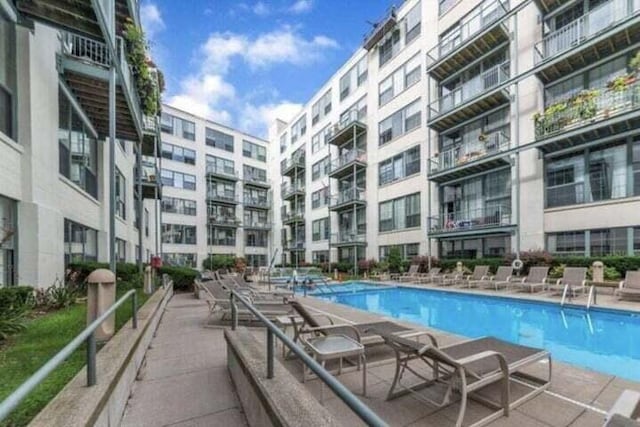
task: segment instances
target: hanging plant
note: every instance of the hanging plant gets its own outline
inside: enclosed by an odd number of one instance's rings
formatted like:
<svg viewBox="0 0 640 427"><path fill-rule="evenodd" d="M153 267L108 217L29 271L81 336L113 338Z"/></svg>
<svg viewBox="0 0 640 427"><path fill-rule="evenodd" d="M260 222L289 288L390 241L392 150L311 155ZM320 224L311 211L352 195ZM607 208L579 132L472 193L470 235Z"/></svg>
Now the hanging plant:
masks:
<svg viewBox="0 0 640 427"><path fill-rule="evenodd" d="M634 74L636 74L640 72L640 51L638 51L629 62L629 66Z"/></svg>
<svg viewBox="0 0 640 427"><path fill-rule="evenodd" d="M627 89L628 83L628 76L626 75L621 75L623 76L618 76L611 80L607 82L607 89L614 92L622 92Z"/></svg>
<svg viewBox="0 0 640 427"><path fill-rule="evenodd" d="M589 119L595 116L597 112L597 106L596 99L600 92L594 89L595 90L589 90L581 91L574 99L572 103L572 107L574 107L580 119L585 120Z"/></svg>

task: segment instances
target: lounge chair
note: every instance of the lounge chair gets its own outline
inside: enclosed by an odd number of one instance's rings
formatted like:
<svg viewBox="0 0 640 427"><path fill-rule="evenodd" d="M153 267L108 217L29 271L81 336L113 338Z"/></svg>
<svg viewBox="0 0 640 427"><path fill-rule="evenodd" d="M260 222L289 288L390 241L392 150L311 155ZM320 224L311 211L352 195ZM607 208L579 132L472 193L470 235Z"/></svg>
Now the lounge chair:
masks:
<svg viewBox="0 0 640 427"><path fill-rule="evenodd" d="M387 396L387 400L411 393L438 383L448 385L442 401L435 401L419 394L415 396L441 408L452 403L452 391L457 391L461 396L456 426L461 426L465 415L468 396L473 392L491 384L500 383L501 398L499 403L474 394L473 398L491 407L494 411L472 425L477 426L484 425L501 417L509 415L510 410L523 403L548 388L551 378L551 356L547 350L513 344L491 337L480 338L440 348L434 336L429 336L430 342L426 344L413 340L381 333L387 344L394 350L396 357L396 366L395 375ZM548 378L539 378L519 372L524 368L546 359L548 363ZM511 403L509 379L516 379L531 390ZM423 381L408 388L399 383L407 370ZM431 379L408 364L413 360L422 360L432 371ZM397 386L402 389L396 391Z"/></svg>
<svg viewBox="0 0 640 427"><path fill-rule="evenodd" d="M605 418L605 422L604 427L636 427L640 426L640 392L629 390L624 390L607 414Z"/></svg>
<svg viewBox="0 0 640 427"><path fill-rule="evenodd" d="M440 275L439 278L438 285L443 286L451 286L456 285L462 282L465 278L465 274L455 271Z"/></svg>
<svg viewBox="0 0 640 427"><path fill-rule="evenodd" d="M380 335L380 331L390 335L410 336L423 333L411 328L403 326L393 322L385 321L349 324L344 323L336 324L330 316L319 314L312 314L305 305L296 300L291 300L289 303L293 309L303 320L302 324L296 324L292 317L292 323L296 325L294 335L294 341L300 340L301 336L309 334L322 335L341 334L349 336L359 342L366 347L383 344L385 341ZM330 324L321 325L319 317L324 317Z"/></svg>
<svg viewBox="0 0 640 427"><path fill-rule="evenodd" d="M442 277L440 274L441 268L433 267L435 268L430 269L428 273L425 274L420 276L417 281L418 283L423 284L430 283L434 283Z"/></svg>
<svg viewBox="0 0 640 427"><path fill-rule="evenodd" d="M526 290L531 293L538 289L543 290L547 287L547 278L549 267L542 267L530 267L529 271L527 276L520 281L516 281L512 282L512 286L516 288Z"/></svg>
<svg viewBox="0 0 640 427"><path fill-rule="evenodd" d="M244 281L241 276L235 276L227 275L225 276L217 275L218 281L223 284L223 286L237 291L242 294L249 295L253 301L269 300L276 301L284 298L293 297L293 289L289 290L278 289L270 290L272 291L257 288Z"/></svg>
<svg viewBox="0 0 640 427"><path fill-rule="evenodd" d="M489 280L489 266L485 265L479 265L474 267L472 274L464 277L461 283L462 285L466 285L466 287L470 288L478 286L483 281Z"/></svg>
<svg viewBox="0 0 640 427"><path fill-rule="evenodd" d="M510 284L513 272L513 267L509 266L500 266L495 275L486 280L479 282L477 286L484 288L493 288L497 291L502 287L507 288Z"/></svg>
<svg viewBox="0 0 640 427"><path fill-rule="evenodd" d="M586 278L587 268L581 267L565 267L562 278L557 280L556 285L550 285L549 288L553 293L554 295L563 294L565 293L565 288L567 294L570 298L575 297L580 293L584 294L586 290Z"/></svg>
<svg viewBox="0 0 640 427"><path fill-rule="evenodd" d="M407 272L399 276L398 279L401 282L410 282L414 281L418 278L419 274L419 269L421 267L417 264L412 264Z"/></svg>
<svg viewBox="0 0 640 427"><path fill-rule="evenodd" d="M616 294L619 299L624 299L635 300L640 299L640 270L638 271L627 271L625 276L625 280L620 282L619 289L616 290Z"/></svg>

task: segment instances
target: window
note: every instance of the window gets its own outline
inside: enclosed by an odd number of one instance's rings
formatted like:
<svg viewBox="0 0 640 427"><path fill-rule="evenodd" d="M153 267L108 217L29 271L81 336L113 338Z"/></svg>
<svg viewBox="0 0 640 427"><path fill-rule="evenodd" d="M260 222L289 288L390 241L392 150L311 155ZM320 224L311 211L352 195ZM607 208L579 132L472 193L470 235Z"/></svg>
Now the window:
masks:
<svg viewBox="0 0 640 427"><path fill-rule="evenodd" d="M420 146L418 145L402 153L379 163L379 187L403 178L416 174L420 172Z"/></svg>
<svg viewBox="0 0 640 427"><path fill-rule="evenodd" d="M63 91L59 89L59 128L58 132L59 148L59 172L92 196L97 199L97 174L98 170L97 153L97 141L88 133L88 129L77 112L73 108Z"/></svg>
<svg viewBox="0 0 640 427"><path fill-rule="evenodd" d="M65 265L73 262L86 261L97 261L98 255L98 235L97 230L93 229L67 219L64 219L64 239L65 261Z"/></svg>
<svg viewBox="0 0 640 427"><path fill-rule="evenodd" d="M400 51L401 43L400 30L394 30L384 41L380 43L378 48L379 56L379 67L383 66L388 62Z"/></svg>
<svg viewBox="0 0 640 427"><path fill-rule="evenodd" d="M569 231L571 232L553 233L547 234L547 249L550 253L565 255L572 255L585 256L585 231Z"/></svg>
<svg viewBox="0 0 640 427"><path fill-rule="evenodd" d="M407 14L404 19L405 44L408 44L420 35L421 29L421 2L418 2Z"/></svg>
<svg viewBox="0 0 640 427"><path fill-rule="evenodd" d="M312 241L326 240L330 239L329 238L329 217L316 220L312 222Z"/></svg>
<svg viewBox="0 0 640 427"><path fill-rule="evenodd" d="M266 147L244 140L243 141L243 156L246 157L255 159L266 163Z"/></svg>
<svg viewBox="0 0 640 427"><path fill-rule="evenodd" d="M411 131L421 126L420 98L410 104L383 120L379 124L379 145L383 145Z"/></svg>
<svg viewBox="0 0 640 427"><path fill-rule="evenodd" d="M14 127L16 102L15 96L16 80L15 24L6 18L0 10L0 132L16 140Z"/></svg>
<svg viewBox="0 0 640 427"><path fill-rule="evenodd" d="M161 115L161 121L160 123L162 132L173 134L174 132L174 116L171 115L167 113L163 112Z"/></svg>
<svg viewBox="0 0 640 427"><path fill-rule="evenodd" d="M261 189L253 187L244 187L243 194L245 204L257 205L269 208L269 201L268 194L266 189Z"/></svg>
<svg viewBox="0 0 640 427"><path fill-rule="evenodd" d="M365 55L348 71L340 78L340 100L342 101L352 93L356 88L361 86L366 82L368 74L368 67L367 56Z"/></svg>
<svg viewBox="0 0 640 427"><path fill-rule="evenodd" d="M236 230L232 228L224 228L208 227L208 245L217 246L236 246Z"/></svg>
<svg viewBox="0 0 640 427"><path fill-rule="evenodd" d="M349 120L353 119L353 111L357 112L355 113L357 120L363 122L366 120L367 112L367 104L366 95L361 98L355 103L343 112L340 117L340 123L344 123Z"/></svg>
<svg viewBox="0 0 640 427"><path fill-rule="evenodd" d="M440 254L441 258L460 258L473 259L481 257L502 257L506 254L511 252L511 239L509 235L496 235L483 238L449 239L442 239L440 242Z"/></svg>
<svg viewBox="0 0 640 427"><path fill-rule="evenodd" d="M162 145L162 157L166 159L172 160L184 163L186 164L195 165L196 155L194 150L189 149L163 142Z"/></svg>
<svg viewBox="0 0 640 427"><path fill-rule="evenodd" d="M416 193L411 195L394 199L389 201L383 202L379 204L379 231L382 232L394 230L398 230L420 226L420 193Z"/></svg>
<svg viewBox="0 0 640 427"><path fill-rule="evenodd" d="M195 123L184 119L179 118L167 113L162 113L161 118L161 128L162 132L168 133L177 136L181 137L188 140L195 141Z"/></svg>
<svg viewBox="0 0 640 427"><path fill-rule="evenodd" d="M321 250L317 251L312 251L312 262L315 264L322 264L329 263L330 261L329 255L329 251L327 250Z"/></svg>
<svg viewBox="0 0 640 427"><path fill-rule="evenodd" d="M234 182L223 180L219 180L213 179L207 183L207 198L221 198L226 199L226 201L232 202L236 200L235 191L236 186Z"/></svg>
<svg viewBox="0 0 640 427"><path fill-rule="evenodd" d="M149 237L150 225L150 217L149 210L146 208L144 208L144 218L145 236L148 237Z"/></svg>
<svg viewBox="0 0 640 427"><path fill-rule="evenodd" d="M244 211L244 226L262 226L264 227L269 225L268 211L262 210L253 210L245 208Z"/></svg>
<svg viewBox="0 0 640 427"><path fill-rule="evenodd" d="M632 143L632 152L631 156L632 168L632 181L634 190L633 193L636 197L640 195L640 138L636 138Z"/></svg>
<svg viewBox="0 0 640 427"><path fill-rule="evenodd" d="M627 228L615 228L613 229L592 230L590 233L590 256L596 256L621 255L627 255Z"/></svg>
<svg viewBox="0 0 640 427"><path fill-rule="evenodd" d="M162 243L173 244L189 244L194 245L197 243L196 234L196 226L179 224L166 224L162 224Z"/></svg>
<svg viewBox="0 0 640 427"><path fill-rule="evenodd" d="M316 124L330 112L332 108L332 93L330 88L317 102L313 104L312 109L312 126Z"/></svg>
<svg viewBox="0 0 640 427"><path fill-rule="evenodd" d="M196 214L196 200L191 200L164 196L161 201L162 211L167 213L171 213L184 215L195 216Z"/></svg>
<svg viewBox="0 0 640 427"><path fill-rule="evenodd" d="M115 189L116 195L115 214L122 219L126 219L126 183L125 179L123 175L117 167L115 173Z"/></svg>
<svg viewBox="0 0 640 427"><path fill-rule="evenodd" d="M234 152L234 138L233 136L211 128L206 128L205 133L205 139L206 145L224 150L230 152Z"/></svg>
<svg viewBox="0 0 640 427"><path fill-rule="evenodd" d="M419 52L379 84L379 105L381 106L387 103L395 97L414 84L420 81L421 75L421 57Z"/></svg>
<svg viewBox="0 0 640 427"><path fill-rule="evenodd" d="M311 142L312 148L312 153L316 153L322 148L323 148L327 145L327 141L326 136L331 126L331 123L329 123L321 130L312 136Z"/></svg>
<svg viewBox="0 0 640 427"><path fill-rule="evenodd" d="M163 263L172 266L179 266L184 267L197 268L197 255L194 253L169 253L163 252L162 257Z"/></svg>
<svg viewBox="0 0 640 427"><path fill-rule="evenodd" d="M329 201L329 189L326 187L312 193L312 209L316 209L322 207L327 206Z"/></svg>
<svg viewBox="0 0 640 427"><path fill-rule="evenodd" d="M235 222L237 218L236 215L236 210L235 206L220 205L211 203L207 207L207 217L230 222Z"/></svg>
<svg viewBox="0 0 640 427"><path fill-rule="evenodd" d="M296 121L293 125L291 129L291 144L295 143L298 139L300 137L304 136L306 132L306 114L303 114L301 118Z"/></svg>
<svg viewBox="0 0 640 427"><path fill-rule="evenodd" d="M439 11L439 16L443 15L445 13L459 1L457 0L439 0L438 7L439 5L438 13Z"/></svg>
<svg viewBox="0 0 640 427"><path fill-rule="evenodd" d="M116 261L121 263L126 262L126 245L127 247L126 241L122 239L116 238L116 246L115 251Z"/></svg>
<svg viewBox="0 0 640 427"><path fill-rule="evenodd" d="M245 243L247 247L268 247L268 231L262 230L245 230Z"/></svg>
<svg viewBox="0 0 640 427"><path fill-rule="evenodd" d="M330 167L330 158L331 157L327 156L312 165L312 181L315 181L327 175L329 171Z"/></svg>
<svg viewBox="0 0 640 427"><path fill-rule="evenodd" d="M235 163L233 160L231 160L215 156L207 155L206 160L207 167L206 168L208 173L213 173L227 175L232 176L236 176Z"/></svg>
<svg viewBox="0 0 640 427"><path fill-rule="evenodd" d="M182 119L181 121L182 123L182 138L190 140L195 141L195 123L193 122Z"/></svg>
<svg viewBox="0 0 640 427"><path fill-rule="evenodd" d="M633 254L636 255L640 255L640 227L637 227L633 228Z"/></svg>
<svg viewBox="0 0 640 427"><path fill-rule="evenodd" d="M406 260L410 260L419 255L419 243L411 243L407 244L391 245L379 246L379 260L384 261L388 258L390 251L394 248L399 248L402 259Z"/></svg>
<svg viewBox="0 0 640 427"><path fill-rule="evenodd" d="M287 146L287 134L285 131L280 137L280 153L282 153L286 150Z"/></svg>
<svg viewBox="0 0 640 427"><path fill-rule="evenodd" d="M258 168L247 165L243 165L243 177L245 181L255 181L267 183L267 173L265 169Z"/></svg>
<svg viewBox="0 0 640 427"><path fill-rule="evenodd" d="M161 176L162 184L167 186L185 189L188 190L196 190L196 178L194 175L186 174L166 169L162 169Z"/></svg>
<svg viewBox="0 0 640 427"><path fill-rule="evenodd" d="M2 239L2 244L0 244L0 288L4 286L11 286L16 284L17 274L15 253L17 244L16 232L17 228L17 202L6 197L0 196L0 227Z"/></svg>
<svg viewBox="0 0 640 427"><path fill-rule="evenodd" d="M267 266L268 264L267 255L261 254L245 254L245 258L247 262L247 266L252 267L260 267Z"/></svg>

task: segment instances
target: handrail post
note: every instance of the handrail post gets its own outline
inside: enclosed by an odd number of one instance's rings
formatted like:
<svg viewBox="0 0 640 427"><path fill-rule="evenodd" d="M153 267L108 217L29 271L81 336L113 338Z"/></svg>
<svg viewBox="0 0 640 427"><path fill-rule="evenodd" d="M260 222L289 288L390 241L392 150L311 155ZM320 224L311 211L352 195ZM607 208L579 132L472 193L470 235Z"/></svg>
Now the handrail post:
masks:
<svg viewBox="0 0 640 427"><path fill-rule="evenodd" d="M96 343L95 332L93 332L88 336L87 341L87 386L93 386L97 383L96 366Z"/></svg>
<svg viewBox="0 0 640 427"><path fill-rule="evenodd" d="M267 328L267 379L271 379L274 378L274 337L273 333L271 329Z"/></svg>
<svg viewBox="0 0 640 427"><path fill-rule="evenodd" d="M138 325L137 312L137 292L132 293L132 327L133 329L137 329Z"/></svg>
<svg viewBox="0 0 640 427"><path fill-rule="evenodd" d="M230 294L230 301L232 320L232 327L231 325L232 330L236 330L238 321L237 316L237 311L234 299L235 295L233 290Z"/></svg>

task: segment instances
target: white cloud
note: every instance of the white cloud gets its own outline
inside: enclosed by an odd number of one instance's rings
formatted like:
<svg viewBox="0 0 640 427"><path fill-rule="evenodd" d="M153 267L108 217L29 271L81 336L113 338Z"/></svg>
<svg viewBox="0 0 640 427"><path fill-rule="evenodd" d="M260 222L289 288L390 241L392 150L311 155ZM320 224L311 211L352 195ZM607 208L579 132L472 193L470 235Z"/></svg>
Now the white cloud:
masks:
<svg viewBox="0 0 640 427"><path fill-rule="evenodd" d="M258 1L253 7L252 9L253 13L259 16L265 16L269 15L270 11L269 6L268 8L267 4L262 1Z"/></svg>
<svg viewBox="0 0 640 427"><path fill-rule="evenodd" d="M296 0L295 2L289 9L290 12L296 14L300 14L308 12L313 8L313 0Z"/></svg>
<svg viewBox="0 0 640 427"><path fill-rule="evenodd" d="M140 17L142 24L142 26L146 34L148 39L153 40L157 34L165 29L165 24L160 11L156 4L149 2L145 2L140 9Z"/></svg>
<svg viewBox="0 0 640 427"><path fill-rule="evenodd" d="M177 108L227 124L232 124L231 115L227 110L218 107L225 101L235 98L235 89L230 83L226 82L222 76L213 74L204 74L198 77L190 76L180 84L181 88L179 93L169 98L168 103Z"/></svg>
<svg viewBox="0 0 640 427"><path fill-rule="evenodd" d="M289 122L302 108L302 104L288 101L282 101L277 103L268 103L260 105L256 105L249 103L245 104L240 113L238 120L238 126L247 132L255 134L259 136L265 137L269 126L273 124L277 118Z"/></svg>

